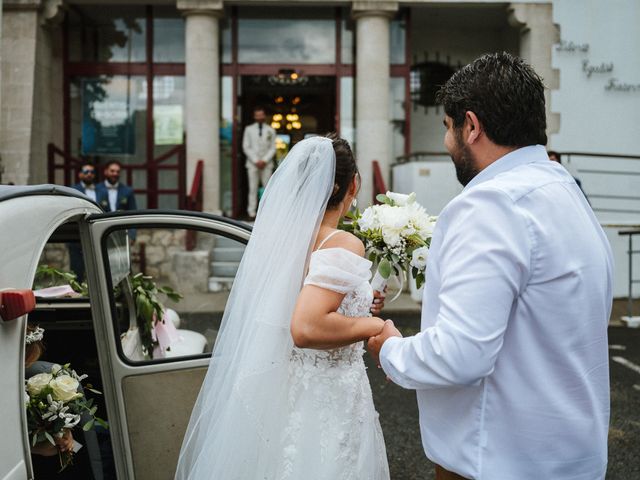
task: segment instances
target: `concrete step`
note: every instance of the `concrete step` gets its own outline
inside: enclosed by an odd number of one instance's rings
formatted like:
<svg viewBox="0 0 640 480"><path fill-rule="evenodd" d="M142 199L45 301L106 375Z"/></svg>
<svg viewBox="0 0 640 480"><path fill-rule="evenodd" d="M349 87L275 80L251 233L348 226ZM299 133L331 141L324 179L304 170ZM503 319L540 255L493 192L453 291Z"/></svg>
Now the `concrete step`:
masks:
<svg viewBox="0 0 640 480"><path fill-rule="evenodd" d="M237 273L239 262L212 261L211 264L211 275L214 277L224 277L233 279Z"/></svg>
<svg viewBox="0 0 640 480"><path fill-rule="evenodd" d="M211 251L211 260L217 262L240 262L244 253L244 248L234 247L216 247Z"/></svg>

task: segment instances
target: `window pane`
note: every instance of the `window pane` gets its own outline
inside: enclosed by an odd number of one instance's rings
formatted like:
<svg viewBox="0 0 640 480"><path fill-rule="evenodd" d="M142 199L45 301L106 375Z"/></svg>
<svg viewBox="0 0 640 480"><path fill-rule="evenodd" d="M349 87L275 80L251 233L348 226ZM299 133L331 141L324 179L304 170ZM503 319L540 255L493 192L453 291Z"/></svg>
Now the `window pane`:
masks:
<svg viewBox="0 0 640 480"><path fill-rule="evenodd" d="M116 158L124 164L138 164L146 162L146 91L144 77L111 76L113 77L102 76L98 77L78 77L73 79L70 91L71 101L71 123L72 151L74 155L81 155L99 164L104 164L108 159Z"/></svg>
<svg viewBox="0 0 640 480"><path fill-rule="evenodd" d="M392 20L390 27L390 58L391 64L404 64L406 54L405 50L406 40L406 22L404 18Z"/></svg>
<svg viewBox="0 0 640 480"><path fill-rule="evenodd" d="M183 145L184 131L185 78L181 76L159 76L154 78L153 86L154 104L153 118L154 122L154 158L158 158L178 145ZM172 164L177 164L178 159L177 154L161 162L163 165Z"/></svg>
<svg viewBox="0 0 640 480"><path fill-rule="evenodd" d="M272 8L263 10L257 9L241 9L238 24L238 54L240 63L270 63L289 64L293 63L316 64L335 63L336 33L334 11L330 9L301 9L295 13Z"/></svg>
<svg viewBox="0 0 640 480"><path fill-rule="evenodd" d="M154 62L176 62L181 63L185 61L185 20L176 9L172 8L154 7L153 12L153 35L154 39L153 48L153 58Z"/></svg>
<svg viewBox="0 0 640 480"><path fill-rule="evenodd" d="M183 229L159 228L138 228L135 246L131 250L131 273L114 287L116 311L114 315L120 334L122 349L126 358L131 361L145 362L206 353L210 353L215 341L231 286L234 280L245 246L242 242L216 234ZM164 293L158 295L158 307L165 311L162 318L137 308L144 303L144 295L154 287L167 287L183 296L177 301ZM140 334L146 328L153 330L151 335ZM142 271L148 279L135 276ZM110 255L127 256L110 251Z"/></svg>
<svg viewBox="0 0 640 480"><path fill-rule="evenodd" d="M220 19L220 38L222 54L221 53L222 62L227 64L232 62L232 41L231 20L229 16L225 14L225 18Z"/></svg>
<svg viewBox="0 0 640 480"><path fill-rule="evenodd" d="M168 170L162 169L158 171L158 184L160 189L178 189L178 175L177 170Z"/></svg>
<svg viewBox="0 0 640 480"><path fill-rule="evenodd" d="M354 81L353 77L341 77L340 82L340 86L341 90L340 95L340 136L348 141L355 151L355 128L354 105Z"/></svg>
<svg viewBox="0 0 640 480"><path fill-rule="evenodd" d="M391 121L390 136L391 154L393 159L398 157L404 155L405 141L405 125L406 121L405 102L405 77L392 77L390 80L390 103L389 108Z"/></svg>
<svg viewBox="0 0 640 480"><path fill-rule="evenodd" d="M89 6L75 5L73 9L68 9L70 61L106 62L144 62L146 58L145 33L145 7L118 6L118 8L93 5Z"/></svg>
<svg viewBox="0 0 640 480"><path fill-rule="evenodd" d="M222 211L229 216L232 214L232 159L233 125L233 100L232 95L233 77L229 76L224 76L221 80L221 112L220 135L220 197Z"/></svg>
<svg viewBox="0 0 640 480"><path fill-rule="evenodd" d="M341 36L341 64L354 64L354 40L355 22L350 18L349 9L343 9L342 27Z"/></svg>

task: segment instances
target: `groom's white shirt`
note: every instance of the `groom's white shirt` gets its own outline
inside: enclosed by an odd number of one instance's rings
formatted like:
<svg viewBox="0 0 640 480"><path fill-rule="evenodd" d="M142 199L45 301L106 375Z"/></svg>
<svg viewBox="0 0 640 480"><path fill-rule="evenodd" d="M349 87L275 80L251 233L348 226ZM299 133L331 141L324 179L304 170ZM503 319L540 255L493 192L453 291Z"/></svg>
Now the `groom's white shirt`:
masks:
<svg viewBox="0 0 640 480"><path fill-rule="evenodd" d="M607 239L579 187L562 166L549 160L542 145L518 149L483 169L441 213L436 226L429 255L420 334L403 339L393 337L385 342L380 355L382 368L395 383L417 391L423 444L427 457L446 468L468 478L491 480L589 480L604 479L607 461L607 437L609 417L609 380L607 326L611 308L613 259Z"/></svg>

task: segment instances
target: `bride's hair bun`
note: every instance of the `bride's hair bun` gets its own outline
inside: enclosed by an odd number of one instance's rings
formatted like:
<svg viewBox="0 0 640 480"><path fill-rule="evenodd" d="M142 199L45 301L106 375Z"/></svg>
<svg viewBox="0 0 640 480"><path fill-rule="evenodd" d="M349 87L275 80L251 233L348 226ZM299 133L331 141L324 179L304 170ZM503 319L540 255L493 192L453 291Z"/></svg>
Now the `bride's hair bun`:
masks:
<svg viewBox="0 0 640 480"><path fill-rule="evenodd" d="M341 138L334 132L326 135L332 142L336 158L335 177L335 185L331 196L327 204L328 209L338 206L344 200L352 180L356 175L360 180L360 176L354 155L349 144L346 140Z"/></svg>

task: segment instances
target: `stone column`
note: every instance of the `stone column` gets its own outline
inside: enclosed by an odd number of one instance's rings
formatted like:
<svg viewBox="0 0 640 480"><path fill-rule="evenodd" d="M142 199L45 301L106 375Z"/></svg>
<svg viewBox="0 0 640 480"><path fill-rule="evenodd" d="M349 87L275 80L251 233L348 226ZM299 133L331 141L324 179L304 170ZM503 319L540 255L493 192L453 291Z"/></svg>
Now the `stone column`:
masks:
<svg viewBox="0 0 640 480"><path fill-rule="evenodd" d="M220 213L220 162L219 139L220 102L219 47L219 19L223 14L222 0L178 0L177 7L182 10L186 19L186 113L187 189L191 185L198 159L204 161L203 191L204 211L211 213Z"/></svg>
<svg viewBox="0 0 640 480"><path fill-rule="evenodd" d="M398 9L398 3L386 1L354 1L352 11L356 24L356 153L362 178L362 186L358 197L363 207L371 202L373 191L373 177L372 160L378 160L388 189L389 171L391 160L390 136L389 132L391 127L389 107L390 97L390 20Z"/></svg>
<svg viewBox="0 0 640 480"><path fill-rule="evenodd" d="M553 45L559 42L559 30L557 25L553 23L553 4L513 3L509 7L509 23L520 30L520 55L526 62L530 64L543 79L546 87L545 94L547 125L547 136L559 132L560 122L560 115L552 112L551 101L551 90L559 89L559 71L552 67L552 57Z"/></svg>
<svg viewBox="0 0 640 480"><path fill-rule="evenodd" d="M60 79L52 79L53 52L52 47L60 38L59 25L64 15L62 0L4 0L3 5L2 51L1 55L2 67L1 96L3 100L0 121L0 150L2 154L3 181L18 184L45 183L47 174L46 144L52 140L53 124L58 125L63 111L54 111L53 93L58 94L61 102L62 91L52 92L52 83Z"/></svg>
<svg viewBox="0 0 640 480"><path fill-rule="evenodd" d="M12 182L19 185L30 183L30 162L33 118L36 62L36 48L39 24L38 19L40 1L20 2L11 0L3 2L2 54L2 105L0 127L0 149L4 168L3 183Z"/></svg>

